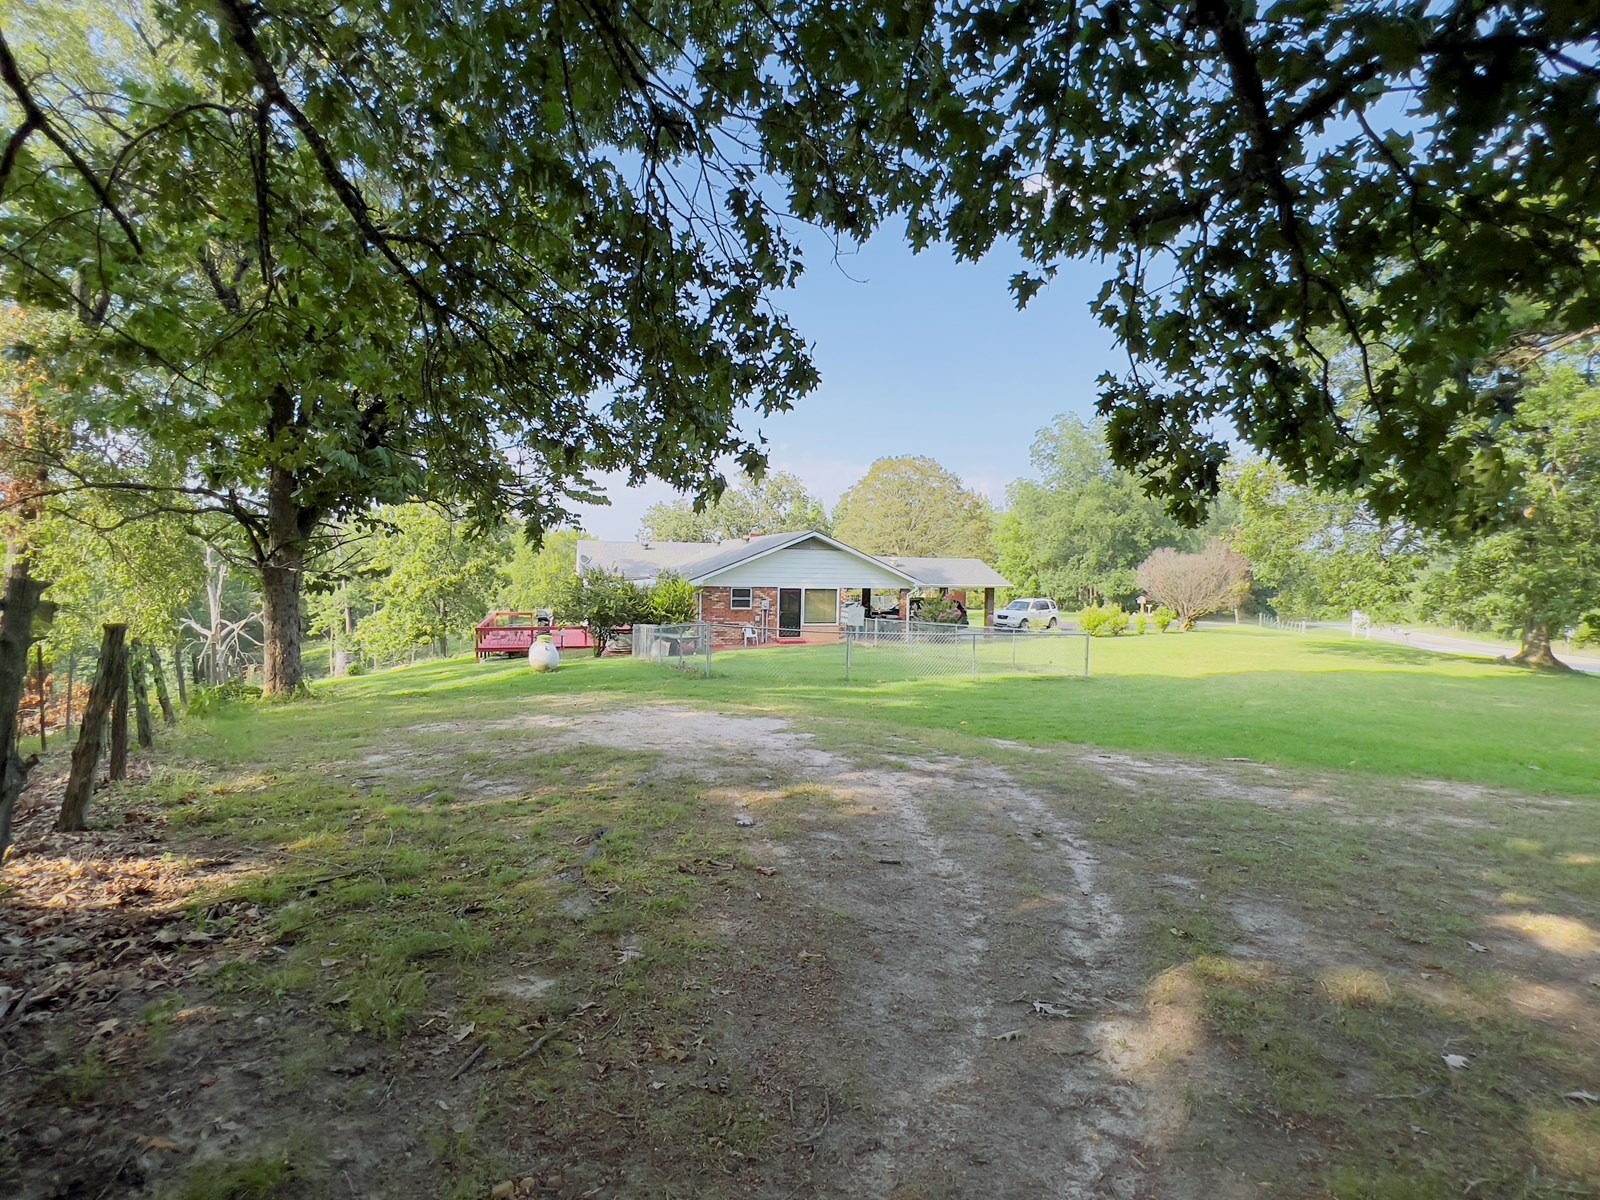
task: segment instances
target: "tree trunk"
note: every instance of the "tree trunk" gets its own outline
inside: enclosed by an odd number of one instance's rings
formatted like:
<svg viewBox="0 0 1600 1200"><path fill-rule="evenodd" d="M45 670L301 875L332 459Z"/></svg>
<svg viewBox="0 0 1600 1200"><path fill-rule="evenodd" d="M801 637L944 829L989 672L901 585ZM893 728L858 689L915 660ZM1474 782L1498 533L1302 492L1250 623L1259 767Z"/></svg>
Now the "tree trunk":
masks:
<svg viewBox="0 0 1600 1200"><path fill-rule="evenodd" d="M1501 659L1507 663L1539 669L1557 671L1572 671L1571 667L1555 657L1552 649L1549 625L1529 623L1523 629L1520 649L1517 654Z"/></svg>
<svg viewBox="0 0 1600 1200"><path fill-rule="evenodd" d="M107 777L108 781L119 781L126 777L129 746L128 734L129 698L129 657L124 650L118 673L112 681L114 688L111 713Z"/></svg>
<svg viewBox="0 0 1600 1200"><path fill-rule="evenodd" d="M159 704L162 711L164 723L170 726L176 723L176 717L171 703L168 689L157 649L152 645L148 651L150 664ZM178 673L181 690L182 680L181 669Z"/></svg>
<svg viewBox="0 0 1600 1200"><path fill-rule="evenodd" d="M69 651L65 721L64 729L70 743L73 726L73 712L75 677L75 649Z"/></svg>
<svg viewBox="0 0 1600 1200"><path fill-rule="evenodd" d="M39 735L41 743L41 754L47 750L47 735L48 703L46 691L46 677L42 642L36 646L36 675L39 727Z"/></svg>
<svg viewBox="0 0 1600 1200"><path fill-rule="evenodd" d="M0 865L10 844L14 809L36 759L23 760L18 751L20 708L25 687L34 613L42 593L48 585L32 578L29 573L30 561L20 554L7 573L3 611L0 615Z"/></svg>
<svg viewBox="0 0 1600 1200"><path fill-rule="evenodd" d="M343 609L343 629L344 637L343 648L336 649L332 669L333 675L342 676L347 674L352 663L357 660L357 651L355 637L357 624L355 614L352 608L346 604Z"/></svg>
<svg viewBox="0 0 1600 1200"><path fill-rule="evenodd" d="M262 566L264 644L263 649L263 693L267 696L286 696L298 692L304 686L301 638L301 589L303 562L298 554L279 554L276 564Z"/></svg>
<svg viewBox="0 0 1600 1200"><path fill-rule="evenodd" d="M188 701L181 639L174 644L173 653L174 671L177 680L180 706L187 709Z"/></svg>
<svg viewBox="0 0 1600 1200"><path fill-rule="evenodd" d="M267 526L264 557L258 558L263 594L263 697L291 697L304 690L301 608L307 545L320 520L320 511L303 505L297 497L298 482L292 470L280 465L271 466L267 483ZM295 435L295 401L285 388L278 388L272 396L267 432L272 440Z"/></svg>
<svg viewBox="0 0 1600 1200"><path fill-rule="evenodd" d="M141 641L134 639L130 665L131 682L134 704L138 745L145 750L152 749L154 744L153 724L148 693L148 680L145 667L145 651Z"/></svg>
<svg viewBox="0 0 1600 1200"><path fill-rule="evenodd" d="M94 789L100 756L106 740L106 728L119 691L118 676L125 678L127 668L126 627L122 625L103 626L104 634L99 663L79 737L72 753L71 768L56 828L61 831L85 830L88 805Z"/></svg>

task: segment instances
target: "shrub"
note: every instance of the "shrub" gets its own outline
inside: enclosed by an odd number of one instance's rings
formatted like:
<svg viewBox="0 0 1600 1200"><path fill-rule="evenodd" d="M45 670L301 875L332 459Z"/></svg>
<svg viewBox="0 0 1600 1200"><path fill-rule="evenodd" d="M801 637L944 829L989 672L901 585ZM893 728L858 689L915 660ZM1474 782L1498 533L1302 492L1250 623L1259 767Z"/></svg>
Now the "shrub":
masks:
<svg viewBox="0 0 1600 1200"><path fill-rule="evenodd" d="M191 699L188 706L189 711L197 715L204 715L235 703L260 701L263 688L237 680L198 691Z"/></svg>
<svg viewBox="0 0 1600 1200"><path fill-rule="evenodd" d="M663 573L650 591L650 606L653 619L656 623L664 625L684 624L696 621L698 614L698 601L696 590L683 577L670 573Z"/></svg>
<svg viewBox="0 0 1600 1200"><path fill-rule="evenodd" d="M564 621L583 623L594 639L594 655L600 656L618 628L649 620L654 616L651 592L621 575L596 567L590 567L566 580L554 607Z"/></svg>
<svg viewBox="0 0 1600 1200"><path fill-rule="evenodd" d="M1119 604L1110 605L1093 605L1085 608L1079 615L1079 624L1084 633L1097 637L1115 637L1128 629L1129 617Z"/></svg>
<svg viewBox="0 0 1600 1200"><path fill-rule="evenodd" d="M1172 621L1176 619L1176 613L1166 605L1162 605L1154 611L1153 616L1158 632L1165 633Z"/></svg>
<svg viewBox="0 0 1600 1200"><path fill-rule="evenodd" d="M1135 632L1140 635L1147 633L1147 618L1142 614L1136 618L1135 627Z"/></svg>
<svg viewBox="0 0 1600 1200"><path fill-rule="evenodd" d="M955 600L947 596L935 595L922 598L915 608L916 619L925 622L944 624L953 624L958 622L959 618Z"/></svg>
<svg viewBox="0 0 1600 1200"><path fill-rule="evenodd" d="M1600 611L1585 614L1572 636L1572 643L1578 646L1587 646L1600 644Z"/></svg>

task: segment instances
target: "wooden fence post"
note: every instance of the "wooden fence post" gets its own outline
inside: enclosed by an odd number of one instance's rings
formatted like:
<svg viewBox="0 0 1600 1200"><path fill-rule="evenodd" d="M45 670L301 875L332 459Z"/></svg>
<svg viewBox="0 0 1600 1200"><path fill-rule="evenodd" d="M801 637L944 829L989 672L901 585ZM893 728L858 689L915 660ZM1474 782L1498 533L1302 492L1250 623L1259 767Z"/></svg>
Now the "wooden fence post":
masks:
<svg viewBox="0 0 1600 1200"><path fill-rule="evenodd" d="M107 777L109 782L119 781L126 778L129 747L129 692L130 659L125 647L117 674L113 681L115 689L112 702Z"/></svg>
<svg viewBox="0 0 1600 1200"><path fill-rule="evenodd" d="M42 642L36 645L37 692L39 723L39 734L41 745L41 754L47 750L47 703L45 679L45 667Z"/></svg>
<svg viewBox="0 0 1600 1200"><path fill-rule="evenodd" d="M78 740L73 749L70 772L56 828L60 831L77 831L85 829L88 806L93 792L101 753L106 740L106 729L119 689L116 678L127 676L126 625L105 625L103 629L101 656Z"/></svg>
<svg viewBox="0 0 1600 1200"><path fill-rule="evenodd" d="M184 666L184 658L181 640L174 642L173 653L174 670L177 680L180 705L186 710L188 706L188 700Z"/></svg>
<svg viewBox="0 0 1600 1200"><path fill-rule="evenodd" d="M148 750L153 748L154 741L152 716L149 701L145 648L139 639L135 639L132 644L130 671L135 713L138 744L143 749Z"/></svg>
<svg viewBox="0 0 1600 1200"><path fill-rule="evenodd" d="M35 610L47 585L30 577L28 557L19 555L7 573L4 598L4 611L0 615L0 865L10 843L12 820L16 802L26 783L27 776L35 760L23 760L18 751L22 700L26 682L28 653Z"/></svg>
<svg viewBox="0 0 1600 1200"><path fill-rule="evenodd" d="M153 674L158 701L162 711L164 723L170 726L176 723L176 718L171 701L160 658L157 649L153 645L148 648L150 666ZM181 668L178 672L180 687L182 682Z"/></svg>

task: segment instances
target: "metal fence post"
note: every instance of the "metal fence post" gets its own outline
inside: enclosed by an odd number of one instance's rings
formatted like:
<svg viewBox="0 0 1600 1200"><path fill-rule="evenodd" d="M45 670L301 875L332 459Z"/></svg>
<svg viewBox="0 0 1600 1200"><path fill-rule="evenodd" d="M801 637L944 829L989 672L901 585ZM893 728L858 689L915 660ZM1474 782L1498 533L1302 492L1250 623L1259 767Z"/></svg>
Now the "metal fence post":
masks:
<svg viewBox="0 0 1600 1200"><path fill-rule="evenodd" d="M1084 634L1085 653L1084 660L1084 679L1090 678L1090 653L1091 635Z"/></svg>
<svg viewBox="0 0 1600 1200"><path fill-rule="evenodd" d="M705 637L705 676L708 678L712 676L713 670L712 664L713 660L714 626L705 623L700 629L701 636Z"/></svg>
<svg viewBox="0 0 1600 1200"><path fill-rule="evenodd" d="M845 648L844 677L846 682L850 681L854 638L853 638L850 631L846 629L845 636Z"/></svg>
<svg viewBox="0 0 1600 1200"><path fill-rule="evenodd" d="M970 636L971 640L972 658L972 672L975 677L979 674L977 636L975 633Z"/></svg>

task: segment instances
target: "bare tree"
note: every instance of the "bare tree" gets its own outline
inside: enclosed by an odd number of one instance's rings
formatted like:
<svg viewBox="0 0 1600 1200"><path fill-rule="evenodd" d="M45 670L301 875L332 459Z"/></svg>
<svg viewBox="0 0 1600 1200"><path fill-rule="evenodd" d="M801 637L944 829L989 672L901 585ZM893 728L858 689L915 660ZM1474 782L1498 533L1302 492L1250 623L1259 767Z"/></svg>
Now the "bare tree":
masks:
<svg viewBox="0 0 1600 1200"><path fill-rule="evenodd" d="M1251 583L1249 561L1219 540L1213 540L1199 553L1184 553L1171 548L1157 549L1137 569L1137 584L1146 595L1175 612L1182 630L1191 630L1199 617L1224 609L1236 607L1248 593Z"/></svg>
<svg viewBox="0 0 1600 1200"><path fill-rule="evenodd" d="M224 609L224 592L231 568L227 559L208 546L206 552L207 581L206 586L209 626L185 617L182 623L202 638L200 654L207 686L215 687L243 674L246 662L246 643L258 650L261 643L252 633L252 628L259 628L262 617L260 611L254 611L237 620L227 619ZM180 689L182 670L180 657L179 662Z"/></svg>

